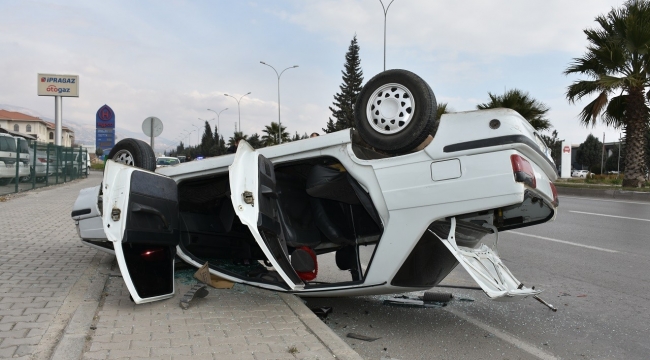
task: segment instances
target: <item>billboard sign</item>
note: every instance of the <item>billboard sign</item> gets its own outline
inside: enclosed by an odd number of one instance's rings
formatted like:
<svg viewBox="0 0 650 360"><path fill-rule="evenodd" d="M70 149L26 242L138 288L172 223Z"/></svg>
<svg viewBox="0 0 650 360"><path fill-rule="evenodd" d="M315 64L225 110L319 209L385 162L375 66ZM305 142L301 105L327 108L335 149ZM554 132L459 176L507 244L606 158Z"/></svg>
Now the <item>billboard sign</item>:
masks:
<svg viewBox="0 0 650 360"><path fill-rule="evenodd" d="M37 76L37 88L38 96L51 96L74 97L79 97L79 76L75 75L39 74Z"/></svg>
<svg viewBox="0 0 650 360"><path fill-rule="evenodd" d="M96 114L96 147L105 151L111 149L115 144L115 112L106 104L99 108Z"/></svg>
<svg viewBox="0 0 650 360"><path fill-rule="evenodd" d="M112 109L108 105L104 105L100 107L96 114L96 129L105 128L111 128L111 129L115 128L115 115Z"/></svg>

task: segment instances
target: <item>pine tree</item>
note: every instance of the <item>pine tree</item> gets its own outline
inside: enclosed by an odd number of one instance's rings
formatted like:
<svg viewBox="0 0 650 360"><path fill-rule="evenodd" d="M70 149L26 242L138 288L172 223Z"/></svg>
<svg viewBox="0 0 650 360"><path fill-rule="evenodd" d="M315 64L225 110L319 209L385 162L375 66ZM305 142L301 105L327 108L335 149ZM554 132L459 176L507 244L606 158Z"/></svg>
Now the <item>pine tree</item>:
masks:
<svg viewBox="0 0 650 360"><path fill-rule="evenodd" d="M201 139L200 149L197 149L205 156L212 156L217 154L211 154L211 148L215 145L214 140L213 134L209 123L205 120L205 127L203 135Z"/></svg>
<svg viewBox="0 0 650 360"><path fill-rule="evenodd" d="M345 57L346 59L345 67L342 72L343 76L343 82L340 88L340 92L334 96L333 106L328 108L332 111L335 121L330 118L323 131L329 133L353 127L354 123L354 107L358 95L362 88L363 74L360 64L359 48L355 34L351 42Z"/></svg>

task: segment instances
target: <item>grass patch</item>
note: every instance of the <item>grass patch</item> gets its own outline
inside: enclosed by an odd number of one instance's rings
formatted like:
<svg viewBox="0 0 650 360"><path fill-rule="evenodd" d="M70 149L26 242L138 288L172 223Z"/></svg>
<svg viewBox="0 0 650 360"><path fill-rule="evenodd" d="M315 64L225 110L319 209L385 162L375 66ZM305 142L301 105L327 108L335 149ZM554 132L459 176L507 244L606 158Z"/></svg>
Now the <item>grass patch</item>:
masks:
<svg viewBox="0 0 650 360"><path fill-rule="evenodd" d="M91 164L91 169L98 170L103 170L105 166L106 165L102 162L103 163L97 163Z"/></svg>
<svg viewBox="0 0 650 360"><path fill-rule="evenodd" d="M601 183L592 183L572 181L564 181L560 182L556 182L553 184L557 187L561 187L582 188L589 189L612 190L631 191L642 192L650 192L650 183L646 182L645 186L640 188L622 187L621 185Z"/></svg>

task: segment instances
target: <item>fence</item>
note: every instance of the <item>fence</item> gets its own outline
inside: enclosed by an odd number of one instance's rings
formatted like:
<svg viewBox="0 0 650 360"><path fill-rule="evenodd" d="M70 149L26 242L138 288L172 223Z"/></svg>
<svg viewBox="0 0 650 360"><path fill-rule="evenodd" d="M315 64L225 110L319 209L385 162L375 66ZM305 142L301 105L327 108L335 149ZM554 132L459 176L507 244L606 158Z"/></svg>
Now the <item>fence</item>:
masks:
<svg viewBox="0 0 650 360"><path fill-rule="evenodd" d="M66 147L26 140L22 138L15 138L15 143L8 137L1 137L0 142L0 196L4 195L67 182L88 175L89 153L82 147Z"/></svg>

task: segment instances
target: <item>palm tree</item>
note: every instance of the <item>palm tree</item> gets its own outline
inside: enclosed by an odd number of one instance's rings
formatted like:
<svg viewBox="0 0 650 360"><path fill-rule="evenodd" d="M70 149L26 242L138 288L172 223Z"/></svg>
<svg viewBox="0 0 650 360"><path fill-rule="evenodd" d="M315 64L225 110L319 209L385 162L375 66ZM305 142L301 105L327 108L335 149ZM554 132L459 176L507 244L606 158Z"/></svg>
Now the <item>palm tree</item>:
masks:
<svg viewBox="0 0 650 360"><path fill-rule="evenodd" d="M523 117L538 131L545 130L551 128L551 122L544 116L550 109L547 105L531 97L528 93L518 89L507 90L503 95L498 95L488 92L490 102L477 105L477 109L481 110L483 109L508 108L517 111Z"/></svg>
<svg viewBox="0 0 650 360"><path fill-rule="evenodd" d="M448 103L437 103L437 108L435 120L435 124L430 133L434 137L437 132L437 131L442 115L446 114L453 111L448 105Z"/></svg>
<svg viewBox="0 0 650 360"><path fill-rule="evenodd" d="M280 131L278 123L272 121L271 125L266 125L262 132L266 134L262 136L262 140L265 146L270 146L278 144ZM282 125L282 142L291 142L290 134L285 131L286 127Z"/></svg>
<svg viewBox="0 0 650 360"><path fill-rule="evenodd" d="M239 132L235 131L233 137L230 137L228 142L228 146L232 146L235 144L236 140L244 140L246 141L248 137L248 135L244 135L243 132Z"/></svg>
<svg viewBox="0 0 650 360"><path fill-rule="evenodd" d="M625 171L623 186L630 187L640 187L644 183L645 167L645 134L647 127L649 110L646 102L650 97L650 92L646 93L646 89L649 85L650 60L650 2L646 0L629 0L621 8L613 9L608 14L595 17L599 28L583 30L589 42L586 53L580 58L575 58L564 73L585 75L590 80L577 80L567 88L566 97L572 104L588 95L597 95L595 99L585 106L579 115L580 122L584 125L595 125L598 114L605 125L623 129L625 133L625 141L627 149L625 157Z"/></svg>

